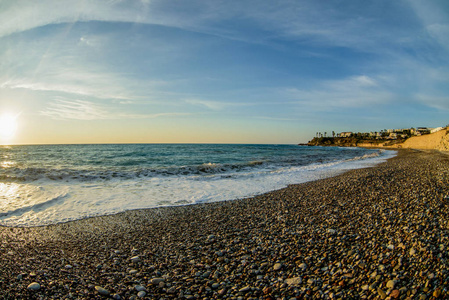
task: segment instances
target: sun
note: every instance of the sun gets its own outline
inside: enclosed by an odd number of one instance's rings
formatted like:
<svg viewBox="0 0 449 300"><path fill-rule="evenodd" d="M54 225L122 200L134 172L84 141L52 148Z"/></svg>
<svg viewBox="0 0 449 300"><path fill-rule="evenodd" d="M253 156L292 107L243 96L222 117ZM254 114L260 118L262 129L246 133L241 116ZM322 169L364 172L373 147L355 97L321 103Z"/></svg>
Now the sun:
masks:
<svg viewBox="0 0 449 300"><path fill-rule="evenodd" d="M4 114L0 114L0 138L5 139L9 139L13 138L17 130L17 121L18 115L17 115L10 113L2 113Z"/></svg>

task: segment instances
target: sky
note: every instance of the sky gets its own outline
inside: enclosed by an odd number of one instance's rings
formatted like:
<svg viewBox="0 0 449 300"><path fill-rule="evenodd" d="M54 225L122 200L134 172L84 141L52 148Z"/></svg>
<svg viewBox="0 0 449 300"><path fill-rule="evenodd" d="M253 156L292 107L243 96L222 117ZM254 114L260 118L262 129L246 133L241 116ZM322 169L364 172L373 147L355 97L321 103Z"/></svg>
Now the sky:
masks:
<svg viewBox="0 0 449 300"><path fill-rule="evenodd" d="M237 1L197 0L182 1L162 0L0 0L0 119L15 121L8 129L0 128L0 143L19 144L110 143L245 143L294 144L308 141L318 132L346 131L365 132L394 128L437 127L449 124L449 0L392 0L361 1L357 0L295 1L241 0ZM0 124L13 122L0 120Z"/></svg>

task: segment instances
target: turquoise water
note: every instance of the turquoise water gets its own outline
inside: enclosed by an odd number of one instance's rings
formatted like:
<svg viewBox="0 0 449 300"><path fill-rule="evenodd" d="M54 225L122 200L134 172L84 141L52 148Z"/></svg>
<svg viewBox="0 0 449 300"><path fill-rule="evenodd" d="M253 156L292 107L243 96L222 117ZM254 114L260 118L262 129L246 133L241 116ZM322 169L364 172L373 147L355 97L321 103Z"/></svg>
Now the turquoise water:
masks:
<svg viewBox="0 0 449 300"><path fill-rule="evenodd" d="M14 146L0 148L0 224L16 226L33 226L68 221L92 216L116 213L124 210L227 200L251 196L284 187L289 184L298 183L335 175L347 169L363 167L376 164L394 155L394 151L372 150L356 148L321 147L308 147L292 145L260 145L139 144L135 145L70 145Z"/></svg>

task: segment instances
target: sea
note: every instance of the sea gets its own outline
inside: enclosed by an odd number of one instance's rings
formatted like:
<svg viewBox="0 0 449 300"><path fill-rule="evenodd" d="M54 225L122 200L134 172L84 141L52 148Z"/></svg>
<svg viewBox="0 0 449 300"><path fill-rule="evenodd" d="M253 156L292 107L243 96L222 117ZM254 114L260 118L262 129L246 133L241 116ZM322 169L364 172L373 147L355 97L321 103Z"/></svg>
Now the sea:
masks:
<svg viewBox="0 0 449 300"><path fill-rule="evenodd" d="M374 166L396 155L395 151L375 149L328 147L313 147L290 145L162 144L103 144L99 145L50 145L0 146L0 226L38 226L70 221L95 216L113 214L129 210L170 206L187 205L244 198L283 188L289 185L335 176L347 170Z"/></svg>

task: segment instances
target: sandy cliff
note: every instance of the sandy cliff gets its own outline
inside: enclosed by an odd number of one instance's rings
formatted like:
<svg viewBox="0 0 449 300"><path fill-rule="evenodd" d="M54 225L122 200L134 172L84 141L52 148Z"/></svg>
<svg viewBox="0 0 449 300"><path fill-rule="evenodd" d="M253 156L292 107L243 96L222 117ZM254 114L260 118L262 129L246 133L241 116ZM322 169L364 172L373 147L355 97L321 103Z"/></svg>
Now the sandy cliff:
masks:
<svg viewBox="0 0 449 300"><path fill-rule="evenodd" d="M449 126L437 132L421 136L414 136L404 141L398 140L379 140L359 139L354 137L342 138L325 137L319 138L315 138L308 142L308 146L329 146L352 147L375 148L391 148L395 149L400 148L418 149L427 150L436 150L449 152Z"/></svg>
<svg viewBox="0 0 449 300"><path fill-rule="evenodd" d="M423 149L434 149L442 151L449 151L449 128L447 127L435 133L430 134L421 136L412 137L406 140L405 142L398 146L402 148Z"/></svg>

